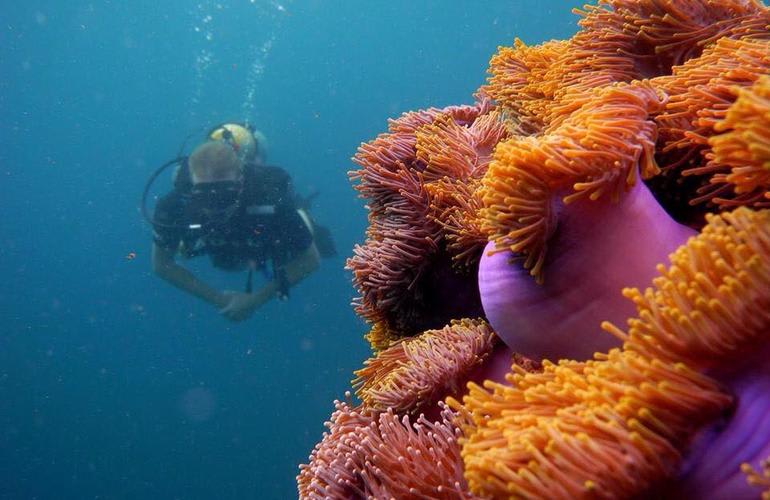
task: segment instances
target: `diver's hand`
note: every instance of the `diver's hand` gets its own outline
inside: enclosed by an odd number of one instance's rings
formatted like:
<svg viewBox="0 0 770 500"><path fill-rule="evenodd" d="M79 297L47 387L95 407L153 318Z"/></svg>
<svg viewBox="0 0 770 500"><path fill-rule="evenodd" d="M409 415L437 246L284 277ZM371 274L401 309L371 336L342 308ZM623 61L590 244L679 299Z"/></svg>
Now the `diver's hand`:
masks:
<svg viewBox="0 0 770 500"><path fill-rule="evenodd" d="M223 316L232 321L238 322L249 318L260 305L260 302L257 295L231 291L222 292L225 297L226 303L219 311Z"/></svg>

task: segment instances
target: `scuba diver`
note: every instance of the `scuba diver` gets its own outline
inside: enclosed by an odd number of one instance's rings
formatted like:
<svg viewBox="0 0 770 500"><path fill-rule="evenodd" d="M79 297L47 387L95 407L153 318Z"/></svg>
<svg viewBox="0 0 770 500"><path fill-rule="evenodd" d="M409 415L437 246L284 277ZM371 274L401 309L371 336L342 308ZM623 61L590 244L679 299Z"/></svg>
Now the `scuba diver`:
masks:
<svg viewBox="0 0 770 500"><path fill-rule="evenodd" d="M152 268L157 275L180 289L213 305L225 317L234 321L246 320L257 309L272 298L287 299L289 288L319 268L320 257L329 257L337 254L327 228L313 222L308 213L309 199L303 200L294 194L289 175L281 168L265 164L266 142L263 135L246 125L227 123L210 130L207 140L194 149L188 158L181 156L161 166L150 178L145 187L141 208L143 215L153 224ZM228 271L247 271L246 291L218 290L205 283L177 262L176 257L190 258L206 254L216 268ZM151 185L163 170L175 164L174 189L159 199L152 217L147 214L146 199ZM265 284L256 290L252 289L253 274L261 270L267 278Z"/></svg>

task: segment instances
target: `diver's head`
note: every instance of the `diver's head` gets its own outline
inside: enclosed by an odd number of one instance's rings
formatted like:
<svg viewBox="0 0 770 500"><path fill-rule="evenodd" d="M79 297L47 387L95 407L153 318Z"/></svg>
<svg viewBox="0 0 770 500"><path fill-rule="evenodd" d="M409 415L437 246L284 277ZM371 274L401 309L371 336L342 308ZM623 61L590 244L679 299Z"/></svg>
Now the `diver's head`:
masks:
<svg viewBox="0 0 770 500"><path fill-rule="evenodd" d="M191 183L191 207L195 213L209 220L219 219L222 223L231 216L237 208L243 187L243 170L241 161L232 147L225 143L217 141L209 141L198 146L192 153L188 159Z"/></svg>
<svg viewBox="0 0 770 500"><path fill-rule="evenodd" d="M213 129L209 135L209 139L224 142L230 145L240 159L245 163L252 163L263 164L266 158L267 146L267 141L262 133L247 126L233 123L225 123Z"/></svg>
<svg viewBox="0 0 770 500"><path fill-rule="evenodd" d="M209 141L198 146L190 155L188 161L191 181L194 185L213 182L228 181L240 181L242 177L242 163L233 148L223 142Z"/></svg>

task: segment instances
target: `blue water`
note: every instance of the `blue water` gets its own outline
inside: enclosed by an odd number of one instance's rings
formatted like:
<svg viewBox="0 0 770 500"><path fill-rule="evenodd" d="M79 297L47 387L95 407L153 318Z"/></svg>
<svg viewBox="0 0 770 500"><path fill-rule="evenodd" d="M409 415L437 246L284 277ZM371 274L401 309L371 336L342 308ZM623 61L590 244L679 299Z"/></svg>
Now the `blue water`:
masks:
<svg viewBox="0 0 770 500"><path fill-rule="evenodd" d="M173 499L241 498L280 499L296 497L294 477L324 429L322 424L369 352L363 337L366 328L348 306L354 294L344 262L355 242L363 242L367 212L346 178L356 146L386 129L386 119L411 109L471 102L471 93L483 82L488 61L498 45L510 45L515 35L530 43L572 35L575 19L568 2L532 0L476 2L200 0L67 1L4 2L0 26L0 423L0 498L152 498ZM175 155L186 136L226 120L250 120L269 138L269 161L290 171L298 193L320 192L312 213L331 228L341 255L323 262L320 270L292 290L291 301L269 303L245 323L228 323L211 307L172 288L149 270L150 229L136 211L144 181L154 168ZM243 275L221 276L204 259L191 267L222 286L241 288Z"/></svg>

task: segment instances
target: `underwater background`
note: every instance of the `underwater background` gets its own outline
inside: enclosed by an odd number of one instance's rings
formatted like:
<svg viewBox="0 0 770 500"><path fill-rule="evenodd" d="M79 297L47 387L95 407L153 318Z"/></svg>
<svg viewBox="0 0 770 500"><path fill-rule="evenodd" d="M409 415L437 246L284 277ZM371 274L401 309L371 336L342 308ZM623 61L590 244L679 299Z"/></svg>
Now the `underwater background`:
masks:
<svg viewBox="0 0 770 500"><path fill-rule="evenodd" d="M488 61L498 45L510 45L515 35L530 43L572 36L576 28L571 2L530 0L475 2L447 1L161 1L135 0L131 2L5 2L0 27L0 315L0 498L296 498L295 476L321 434L335 398L341 398L369 351L363 337L366 327L349 306L355 293L343 265L354 244L363 242L367 214L346 177L357 145L386 130L386 119L414 109L472 102L472 92L483 83ZM299 194L318 192L311 214L333 233L340 256L323 261L320 269L292 290L289 302L269 302L248 321L230 324L209 306L174 289L151 273L149 262L151 231L136 209L147 177L161 164L176 156L187 137L186 153L214 124L247 120L269 138L268 162L287 169ZM241 289L245 275L216 273L204 257L188 264L221 287ZM169 174L160 178L158 194L169 187Z"/></svg>

